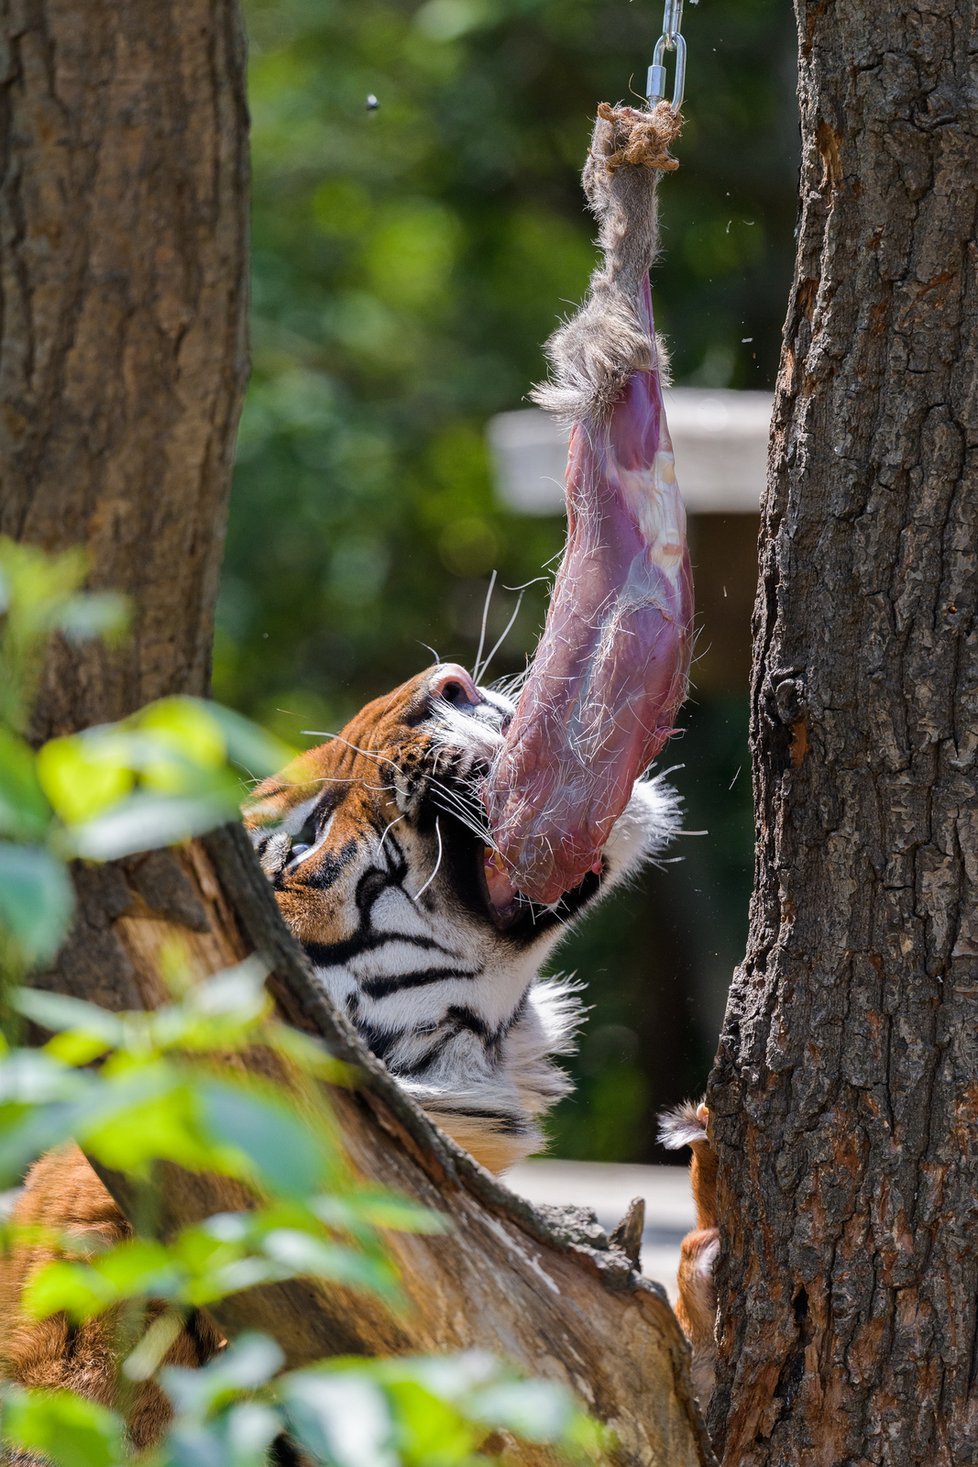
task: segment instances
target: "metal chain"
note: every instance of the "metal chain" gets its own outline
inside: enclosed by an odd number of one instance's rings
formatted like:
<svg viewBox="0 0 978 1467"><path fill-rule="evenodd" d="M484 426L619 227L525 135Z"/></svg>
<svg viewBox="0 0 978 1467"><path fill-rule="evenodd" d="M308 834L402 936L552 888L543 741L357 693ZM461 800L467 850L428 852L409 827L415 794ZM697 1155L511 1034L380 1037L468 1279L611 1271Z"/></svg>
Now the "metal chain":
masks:
<svg viewBox="0 0 978 1467"><path fill-rule="evenodd" d="M654 46L652 62L648 69L646 94L649 107L653 107L666 96L666 75L665 56L667 51L675 51L675 68L671 104L677 111L682 103L684 95L686 62L686 43L681 31L683 6L684 0L665 0L662 33Z"/></svg>

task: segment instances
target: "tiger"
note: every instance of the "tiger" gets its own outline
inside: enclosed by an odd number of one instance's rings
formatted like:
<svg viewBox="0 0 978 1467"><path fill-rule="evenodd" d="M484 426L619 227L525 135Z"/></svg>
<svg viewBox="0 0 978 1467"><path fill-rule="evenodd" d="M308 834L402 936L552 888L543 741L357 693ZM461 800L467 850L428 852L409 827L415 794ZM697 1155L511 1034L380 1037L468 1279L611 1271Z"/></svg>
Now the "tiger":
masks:
<svg viewBox="0 0 978 1467"><path fill-rule="evenodd" d="M573 985L538 974L559 941L595 902L663 849L677 825L677 800L661 778L638 784L603 853L601 867L551 907L540 907L515 891L495 853L478 793L502 745L515 706L502 692L478 687L462 666L443 663L366 706L338 738L307 753L285 773L257 788L244 820L283 917L333 1004L345 1011L365 1043L436 1124L491 1171L500 1172L542 1145L541 1119L572 1087L553 1059L570 1051L581 1007Z"/></svg>
<svg viewBox="0 0 978 1467"><path fill-rule="evenodd" d="M439 663L366 705L337 735L300 755L283 773L260 784L246 801L243 819L286 926L300 945L322 990L348 1017L366 1045L436 1125L490 1171L500 1173L543 1145L543 1118L572 1087L558 1060L571 1051L582 1003L574 984L539 973L561 940L601 900L662 852L679 825L679 800L661 776L637 782L595 868L556 903L540 907L515 889L494 850L479 793L502 746L516 705L504 689L483 687L458 663ZM110 1404L117 1372L111 1315L71 1327L64 1317L30 1322L18 1311L23 1281L52 1255L43 1248L24 1248L0 1263L0 1375L27 1385L61 1386ZM77 1146L43 1156L28 1175L12 1220L61 1230L103 1247L130 1235L128 1224ZM166 1428L169 1408L161 1392L148 1381L131 1402L128 1426L135 1449L154 1443ZM222 1344L204 1316L194 1316L170 1353L171 1363L203 1364Z"/></svg>

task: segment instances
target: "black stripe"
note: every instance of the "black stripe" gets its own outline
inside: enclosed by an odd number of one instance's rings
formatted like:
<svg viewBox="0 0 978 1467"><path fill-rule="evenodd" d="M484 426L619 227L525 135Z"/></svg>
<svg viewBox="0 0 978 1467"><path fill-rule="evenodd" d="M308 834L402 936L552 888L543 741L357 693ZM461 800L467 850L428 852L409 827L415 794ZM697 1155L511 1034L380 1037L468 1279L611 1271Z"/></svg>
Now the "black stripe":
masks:
<svg viewBox="0 0 978 1467"><path fill-rule="evenodd" d="M463 1029L468 1030L486 1042L494 1037L494 1033L481 1017L465 1006L451 1005L446 1012L446 1019L451 1021L456 1032Z"/></svg>
<svg viewBox="0 0 978 1467"><path fill-rule="evenodd" d="M482 976L484 970L480 968L468 973L452 968L431 968L399 974L395 976L363 979L360 983L361 990L371 999L379 999L401 990L424 986L447 979L471 980Z"/></svg>
<svg viewBox="0 0 978 1467"><path fill-rule="evenodd" d="M353 937L334 943L303 942L303 947L312 964L318 967L341 966L361 954L378 950L393 942L402 942L409 946L451 957L455 955L450 950L429 937L398 932L369 931L363 926Z"/></svg>
<svg viewBox="0 0 978 1467"><path fill-rule="evenodd" d="M440 1041L411 1063L399 1063L395 1066L391 1066L391 1073L398 1078L416 1078L429 1068L431 1064L441 1056L444 1048L444 1041Z"/></svg>
<svg viewBox="0 0 978 1467"><path fill-rule="evenodd" d="M324 852L316 859L309 863L309 875L304 874L302 866L296 870L295 883L307 889L318 890L326 890L332 886L350 863L359 846L357 840L351 838L336 852Z"/></svg>
<svg viewBox="0 0 978 1467"><path fill-rule="evenodd" d="M379 1029L365 1021L361 1021L357 1025L358 1032L375 1057L385 1062L390 1051L403 1036L402 1031L386 1031Z"/></svg>
<svg viewBox="0 0 978 1467"><path fill-rule="evenodd" d="M443 1117L449 1118L489 1120L495 1123L495 1129L501 1134L516 1136L528 1134L530 1127L527 1123L508 1113L500 1113L489 1110L473 1109L446 1108L429 1101L421 1100L422 1107L436 1118Z"/></svg>

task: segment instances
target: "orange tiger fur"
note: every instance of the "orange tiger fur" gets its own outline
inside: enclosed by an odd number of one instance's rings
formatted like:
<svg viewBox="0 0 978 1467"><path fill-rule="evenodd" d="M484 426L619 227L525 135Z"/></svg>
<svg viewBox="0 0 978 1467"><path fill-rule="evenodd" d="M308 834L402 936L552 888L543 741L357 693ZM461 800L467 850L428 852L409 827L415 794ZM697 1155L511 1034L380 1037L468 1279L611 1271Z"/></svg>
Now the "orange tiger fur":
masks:
<svg viewBox="0 0 978 1467"><path fill-rule="evenodd" d="M27 1387L69 1390L100 1403L124 1408L132 1447L139 1450L157 1441L170 1417L166 1398L152 1380L133 1386L119 1380L119 1366L123 1353L119 1318L103 1315L73 1326L62 1313L40 1321L24 1317L20 1294L30 1278L56 1255L47 1242L21 1242L0 1263L0 1375ZM26 1229L55 1230L77 1237L77 1247L58 1256L82 1259L132 1236L129 1225L79 1149L72 1144L48 1153L30 1169L12 1219ZM203 1315L193 1314L167 1354L164 1363L196 1368L212 1357L222 1342ZM25 1467L36 1459L17 1454L3 1461ZM158 1311L151 1305L139 1322L140 1331Z"/></svg>
<svg viewBox="0 0 978 1467"><path fill-rule="evenodd" d="M688 1145L691 1151L690 1180L696 1211L697 1226L681 1242L676 1315L692 1346L692 1376L701 1405L705 1407L713 1391L716 1359L715 1331L717 1300L714 1273L720 1245L716 1191L717 1181L717 1158L709 1135L710 1113L704 1102L687 1103L661 1117L660 1142L672 1150Z"/></svg>
<svg viewBox="0 0 978 1467"><path fill-rule="evenodd" d="M284 918L333 1001L344 1008L366 1042L435 1121L492 1170L501 1170L540 1144L539 1118L571 1087L551 1058L567 1050L578 1016L570 987L538 979L539 966L580 912L661 848L676 823L672 795L657 781L641 784L608 841L601 873L593 873L553 909L536 908L514 894L490 857L477 788L500 746L513 706L499 693L478 689L462 667L444 665L428 670L363 709L337 737L301 756L284 774L261 785L248 802L244 817ZM24 1281L52 1254L44 1246L22 1246L0 1264L0 1373L27 1385L61 1385L103 1402L118 1401L119 1321L109 1314L74 1329L61 1317L39 1323L24 1319L19 1300ZM78 1234L78 1255L129 1236L127 1224L77 1148L69 1146L44 1157L29 1173L13 1218ZM147 1383L126 1399L132 1442L138 1447L157 1439L167 1423L167 1404L155 1386ZM168 1358L181 1363L200 1364L220 1343L205 1322L193 1318Z"/></svg>

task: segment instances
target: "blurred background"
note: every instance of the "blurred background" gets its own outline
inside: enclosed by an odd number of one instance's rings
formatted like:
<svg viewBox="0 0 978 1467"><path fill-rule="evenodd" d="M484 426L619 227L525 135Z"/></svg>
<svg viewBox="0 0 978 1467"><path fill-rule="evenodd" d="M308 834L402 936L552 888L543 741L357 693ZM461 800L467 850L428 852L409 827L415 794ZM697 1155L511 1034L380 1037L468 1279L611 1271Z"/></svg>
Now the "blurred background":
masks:
<svg viewBox="0 0 978 1467"><path fill-rule="evenodd" d="M550 575L564 539L559 505L531 514L507 504L486 434L496 415L525 407L527 389L545 373L540 345L584 291L595 253L578 183L596 102L640 92L663 12L656 0L247 0L253 133L253 373L240 438L216 649L214 694L303 746L303 730L337 731L356 707L433 661L429 650L473 666L492 571L499 577L488 610L488 646L502 633L517 603L511 588L532 582L489 676L520 671L543 623ZM745 945L753 840L746 727L750 610L755 580L758 482L753 500L690 515L700 627L693 693L662 764L683 796L687 831L663 868L611 902L562 948L558 967L586 979L590 1014L572 1067L578 1087L552 1122L553 1155L621 1162L666 1161L655 1142L655 1111L701 1090L713 1055L730 974ZM675 150L683 167L661 185L662 257L653 279L658 324L669 340L675 382L690 388L771 391L793 257L797 139L791 11L768 0L706 0L685 10L689 56L685 132Z"/></svg>

